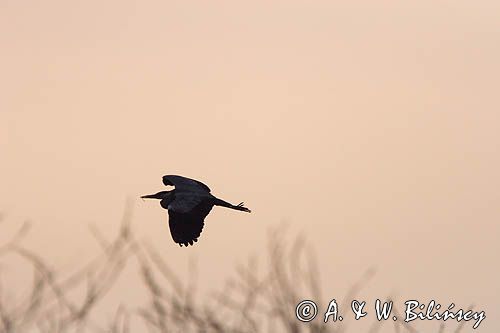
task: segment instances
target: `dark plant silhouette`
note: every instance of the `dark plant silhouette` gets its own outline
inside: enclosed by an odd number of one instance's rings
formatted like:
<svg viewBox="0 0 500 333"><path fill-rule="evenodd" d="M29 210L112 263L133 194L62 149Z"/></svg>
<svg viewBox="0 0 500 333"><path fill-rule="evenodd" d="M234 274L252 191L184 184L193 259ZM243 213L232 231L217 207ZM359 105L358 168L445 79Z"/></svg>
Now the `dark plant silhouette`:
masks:
<svg viewBox="0 0 500 333"><path fill-rule="evenodd" d="M295 318L295 307L305 296L314 299L319 303L325 304L322 296L319 267L312 248L303 237L287 237L283 226L271 232L267 260L264 265L254 258L236 267L235 275L228 279L222 291L215 292L201 304L196 297L196 266L191 264L190 281L182 282L152 245L137 241L131 228L131 212L128 204L118 233L113 240L106 240L96 227L91 230L102 251L92 260L70 275L65 277L49 265L46 260L23 245L23 238L29 230L30 224L24 224L9 242L0 247L0 262L7 256L15 256L32 267L33 283L23 299L4 301L5 286L0 285L0 332L100 332L125 333L132 332L131 320L141 321L144 328L151 332L330 332L340 333L357 330L338 322L333 325L324 324L320 318L308 323L302 323ZM95 319L96 307L114 286L128 263L134 263L148 297L147 304L124 304L108 312L113 315L110 323L103 324ZM350 307L349 303L374 274L373 270L369 270L347 293L341 307ZM413 326L399 322L384 324L396 332L418 332ZM368 332L378 332L383 324L377 322ZM443 324L438 332L446 332ZM455 332L461 331L463 325L459 325Z"/></svg>

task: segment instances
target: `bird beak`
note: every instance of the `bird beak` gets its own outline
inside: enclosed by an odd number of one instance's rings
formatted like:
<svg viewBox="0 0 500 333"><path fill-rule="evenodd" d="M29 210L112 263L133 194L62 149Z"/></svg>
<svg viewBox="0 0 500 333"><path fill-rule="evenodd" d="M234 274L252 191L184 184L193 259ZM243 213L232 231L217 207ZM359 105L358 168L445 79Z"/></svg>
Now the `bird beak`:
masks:
<svg viewBox="0 0 500 333"><path fill-rule="evenodd" d="M146 195L140 197L143 199L161 199L157 197L157 194L149 194L151 195Z"/></svg>

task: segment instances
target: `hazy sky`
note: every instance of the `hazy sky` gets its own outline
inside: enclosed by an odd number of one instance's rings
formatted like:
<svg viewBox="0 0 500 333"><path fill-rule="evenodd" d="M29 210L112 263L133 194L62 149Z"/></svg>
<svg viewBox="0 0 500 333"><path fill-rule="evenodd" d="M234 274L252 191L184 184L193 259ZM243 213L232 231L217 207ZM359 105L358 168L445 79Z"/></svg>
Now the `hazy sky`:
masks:
<svg viewBox="0 0 500 333"><path fill-rule="evenodd" d="M22 221L29 219L34 224L26 244L51 258L54 266L75 267L74 261L90 257L98 249L87 227L94 223L109 236L116 230L127 198L133 198L134 226L140 236L153 244L182 275L190 258L196 258L207 289L221 287L237 262L244 261L249 254L263 254L269 228L285 221L313 242L323 266L323 281L330 282L325 297L344 295L348 286L370 266L379 267L376 279L367 288L369 295L382 297L393 291L407 298L436 299L465 306L473 303L489 315L479 331L494 332L500 327L493 319L500 316L499 224L500 212L500 2L496 1L115 1L2 1L0 5L0 208L7 218L0 241L5 241ZM203 180L220 197L235 204L243 200L253 211L251 215L217 208L210 214L199 242L192 249L180 248L170 240L166 212L156 203L140 201L138 196L163 189L161 175L178 174Z"/></svg>

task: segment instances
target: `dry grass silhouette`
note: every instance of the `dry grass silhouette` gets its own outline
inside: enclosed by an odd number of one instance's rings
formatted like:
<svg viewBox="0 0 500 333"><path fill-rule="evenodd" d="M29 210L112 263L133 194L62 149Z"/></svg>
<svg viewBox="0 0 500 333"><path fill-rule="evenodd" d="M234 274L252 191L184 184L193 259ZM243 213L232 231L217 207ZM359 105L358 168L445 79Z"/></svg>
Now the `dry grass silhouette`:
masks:
<svg viewBox="0 0 500 333"><path fill-rule="evenodd" d="M102 250L100 254L69 276L60 279L61 274L49 266L45 260L20 243L29 230L29 224L24 224L8 243L0 247L0 261L6 256L14 255L32 267L33 279L31 288L23 299L6 302L4 298L4 286L0 286L0 332L101 332L124 333L132 332L131 320L140 320L149 332L333 332L337 333L356 331L355 327L347 328L343 323L323 324L320 312L315 320L309 323L301 323L295 317L295 306L306 297L313 299L319 304L326 304L321 291L320 272L313 250L304 239L278 236L284 232L271 231L268 247L268 261L261 271L258 260L250 259L247 264L237 266L234 278L229 278L223 290L215 293L201 304L196 297L196 275L193 267L190 281L182 282L151 245L139 242L132 231L130 210L126 210L119 232L112 241L105 239L95 227L92 231ZM125 305L117 307L111 322L104 325L94 319L96 307L106 296L115 283L129 260L137 263L141 280L149 299L146 305ZM413 326L400 322L375 323L368 332L379 332L384 325L385 331L406 332L418 332ZM369 270L346 294L339 307L350 307L350 302L373 275L373 270ZM443 324L438 332L446 332ZM80 297L71 297L75 293L80 293ZM462 324L454 332L462 331Z"/></svg>

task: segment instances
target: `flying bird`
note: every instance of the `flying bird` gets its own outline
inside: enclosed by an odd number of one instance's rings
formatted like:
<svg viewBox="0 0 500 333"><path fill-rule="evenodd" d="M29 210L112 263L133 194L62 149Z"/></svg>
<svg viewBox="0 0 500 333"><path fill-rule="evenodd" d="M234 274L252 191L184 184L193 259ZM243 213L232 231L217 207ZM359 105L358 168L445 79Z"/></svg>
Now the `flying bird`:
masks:
<svg viewBox="0 0 500 333"><path fill-rule="evenodd" d="M192 245L198 241L204 225L204 220L214 206L220 206L236 210L251 213L250 209L245 207L243 202L237 205L233 205L212 195L209 187L201 182L196 180L176 175L165 175L163 178L163 183L168 186L174 186L174 189L169 191L162 191L154 194L141 196L144 199L159 199L161 207L168 210L169 218L169 227L173 240L181 246L185 246Z"/></svg>

